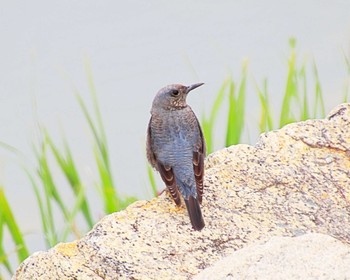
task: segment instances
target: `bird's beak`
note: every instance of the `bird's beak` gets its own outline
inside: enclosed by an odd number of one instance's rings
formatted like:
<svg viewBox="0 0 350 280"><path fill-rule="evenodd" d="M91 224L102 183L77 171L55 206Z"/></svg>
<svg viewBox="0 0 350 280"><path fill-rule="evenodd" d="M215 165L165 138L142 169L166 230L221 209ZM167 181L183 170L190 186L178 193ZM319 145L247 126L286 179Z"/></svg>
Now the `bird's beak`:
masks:
<svg viewBox="0 0 350 280"><path fill-rule="evenodd" d="M194 89L198 87L203 85L205 83L197 83L192 85L191 85L187 87L187 93L188 93Z"/></svg>

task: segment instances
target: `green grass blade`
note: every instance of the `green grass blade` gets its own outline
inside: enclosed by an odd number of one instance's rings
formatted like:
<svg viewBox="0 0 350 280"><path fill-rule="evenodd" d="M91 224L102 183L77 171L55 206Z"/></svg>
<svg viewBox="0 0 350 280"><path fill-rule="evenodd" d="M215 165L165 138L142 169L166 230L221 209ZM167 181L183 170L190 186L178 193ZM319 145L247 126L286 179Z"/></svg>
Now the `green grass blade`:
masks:
<svg viewBox="0 0 350 280"><path fill-rule="evenodd" d="M127 196L129 197L125 197L125 198L120 200L120 206L118 211L122 210L124 209L132 203L138 200L137 197L131 196Z"/></svg>
<svg viewBox="0 0 350 280"><path fill-rule="evenodd" d="M75 202L72 210L68 219L67 219L65 228L63 231L62 237L60 237L60 240L67 240L67 238L70 233L74 233L75 237L77 238L81 238L81 234L79 230L77 228L74 222L75 222L75 218L80 211L81 211L83 204L85 200L85 192L83 188L79 188L78 192L76 193Z"/></svg>
<svg viewBox="0 0 350 280"><path fill-rule="evenodd" d="M213 149L213 139L212 137L214 132L212 131L209 123L207 120L205 113L203 113L202 116L201 126L203 131L203 133L205 140L206 144L206 148L207 154L208 154L212 153Z"/></svg>
<svg viewBox="0 0 350 280"><path fill-rule="evenodd" d="M322 91L321 84L319 78L317 66L315 61L313 61L313 70L315 81L315 97L316 97L314 105L314 113L313 118L316 118L319 110L319 117L323 117L322 118L326 116L325 108Z"/></svg>
<svg viewBox="0 0 350 280"><path fill-rule="evenodd" d="M60 152L59 150L53 142L51 138L46 131L46 139L49 146L58 164L67 180L75 195L79 194L83 187L75 164L69 147L67 142L64 140L64 152ZM83 200L81 206L81 210L89 227L92 228L94 223L91 216L89 206L87 200L84 194Z"/></svg>
<svg viewBox="0 0 350 280"><path fill-rule="evenodd" d="M91 97L93 101L94 115L96 122L94 122L84 103L81 98L79 100L85 116L93 133L95 142L97 148L94 149L95 159L99 172L105 205L105 211L109 213L123 209L131 202L136 200L134 197L130 197L122 198L118 193L115 187L111 170L106 136L102 120L102 116L99 107L92 71L88 60L86 58L85 62L85 66Z"/></svg>
<svg viewBox="0 0 350 280"><path fill-rule="evenodd" d="M42 146L41 153L38 158L38 163L39 165L38 170L38 174L42 182L44 188L46 192L45 194L48 196L48 200L51 197L55 200L63 214L66 219L67 219L69 214L67 210L68 209L64 203L59 193L53 178L51 170L48 163L47 152L47 140L44 140L44 141L41 146L41 148Z"/></svg>
<svg viewBox="0 0 350 280"><path fill-rule="evenodd" d="M233 79L230 80L229 91L229 105L228 120L226 138L226 147L237 144L239 143L243 130L244 126L245 104L246 86L247 66L247 62L244 62L242 69L242 76L237 95L235 98L235 85Z"/></svg>
<svg viewBox="0 0 350 280"><path fill-rule="evenodd" d="M273 128L273 122L269 100L267 86L267 79L264 79L263 86L263 90L260 90L260 89L256 83L255 84L256 91L257 91L260 103L261 109L259 124L259 129L260 133L272 130Z"/></svg>
<svg viewBox="0 0 350 280"><path fill-rule="evenodd" d="M297 97L297 82L296 57L295 45L296 43L294 39L290 40L291 51L290 58L289 56L288 63L288 71L286 87L285 92L283 99L280 117L279 127L281 127L287 124L296 121L294 120L296 119L291 116L292 108L292 103L293 97Z"/></svg>
<svg viewBox="0 0 350 280"><path fill-rule="evenodd" d="M87 108L85 104L85 103L77 91L76 93L76 97L81 108L83 112L85 118L92 132L98 146L100 150L102 150L101 145L101 143L98 131Z"/></svg>
<svg viewBox="0 0 350 280"><path fill-rule="evenodd" d="M88 59L85 59L85 69L87 76L90 91L91 97L93 101L94 113L96 120L96 124L95 126L99 133L98 136L99 139L101 144L100 147L100 152L103 159L103 161L108 172L110 176L110 180L113 181L112 178L111 174L109 157L106 136L103 124L101 112L100 112L96 89L94 83L94 81L91 67Z"/></svg>
<svg viewBox="0 0 350 280"><path fill-rule="evenodd" d="M48 191L44 189L44 195L43 195L45 202L44 202L40 193L39 188L35 180L31 174L28 170L26 170L28 177L30 180L37 200L39 208L42 226L45 239L47 247L49 248L53 246L58 243L58 237L56 232L54 220L52 210L50 196L47 192Z"/></svg>
<svg viewBox="0 0 350 280"><path fill-rule="evenodd" d="M19 154L18 148L17 150L15 147L14 147L8 144L1 141L0 142L0 146L5 149L15 154Z"/></svg>
<svg viewBox="0 0 350 280"><path fill-rule="evenodd" d="M217 96L215 100L210 113L209 122L210 126L213 127L223 103L225 95L225 91L227 87L230 83L230 78L226 78L218 92Z"/></svg>
<svg viewBox="0 0 350 280"><path fill-rule="evenodd" d="M43 228L47 243L49 247L54 246L57 242L61 241L58 237L56 228L55 228L53 208L53 202L56 203L65 220L67 220L70 215L68 209L60 195L57 188L52 175L51 168L49 167L48 160L47 150L48 146L47 139L44 138L41 142L39 146L39 150L35 150L38 165L37 170L37 174L41 184L42 188L42 199L38 185L32 176L31 177L32 184L37 198L38 202L42 209L41 211Z"/></svg>
<svg viewBox="0 0 350 280"><path fill-rule="evenodd" d="M247 67L248 65L246 60L243 64L242 71L242 76L239 88L237 104L237 114L236 118L237 122L237 126L238 132L234 135L236 135L235 142L233 143L238 144L241 138L244 126L245 108L246 85L247 75Z"/></svg>
<svg viewBox="0 0 350 280"><path fill-rule="evenodd" d="M307 92L307 80L306 76L305 65L303 65L300 72L299 77L301 79L303 87L302 86L303 98L303 104L302 104L300 120L305 120L309 118L310 118L309 109L308 99Z"/></svg>
<svg viewBox="0 0 350 280"><path fill-rule="evenodd" d="M101 112L100 112L96 89L94 83L93 75L91 66L88 59L85 59L85 69L89 86L90 92L93 102L94 110L97 123L96 127L97 127L99 131L99 135L102 143L107 143L106 138L106 136L103 124ZM108 156L107 149L103 149L105 158L106 157Z"/></svg>
<svg viewBox="0 0 350 280"><path fill-rule="evenodd" d="M214 125L217 118L219 112L222 106L225 96L225 92L227 87L229 83L229 79L225 79L225 80L219 90L216 97L210 113L208 119L204 113L203 115L201 125L206 143L206 147L207 153L208 154L212 153L214 148L213 138L214 134Z"/></svg>
<svg viewBox="0 0 350 280"><path fill-rule="evenodd" d="M232 79L231 79L229 87L229 106L228 117L226 135L226 142L225 146L227 147L233 144L234 144L235 133L237 132L237 126L236 122L237 120L235 118L237 114L236 111L237 107L235 95L235 85Z"/></svg>
<svg viewBox="0 0 350 280"><path fill-rule="evenodd" d="M3 235L4 229L6 225L5 218L2 216L4 215L0 206L0 264L4 266L5 267L9 274L13 274L13 271L10 263L8 259L8 256L3 246ZM1 273L0 275L0 280L1 278Z"/></svg>
<svg viewBox="0 0 350 280"><path fill-rule="evenodd" d="M94 154L101 182L102 197L103 197L105 209L106 213L111 213L120 210L120 205L121 199L120 199L114 186L112 175L110 168L107 145L103 127L101 117L96 117L101 120L99 121L97 126L93 120L93 119L80 95L77 95L78 101L91 130L93 134L96 146L94 149ZM95 114L100 114L98 109L96 109L99 105L95 104ZM91 90L95 96L95 91L94 86ZM97 99L94 96L94 103Z"/></svg>
<svg viewBox="0 0 350 280"><path fill-rule="evenodd" d="M21 262L29 256L29 253L25 243L24 240L23 236L17 224L8 202L5 196L4 190L0 186L0 202L1 208L0 206L1 211L0 215L2 216L2 220L6 225L16 246L16 251L19 262Z"/></svg>
<svg viewBox="0 0 350 280"><path fill-rule="evenodd" d="M119 210L120 202L118 198L118 196L111 180L111 177L108 170L106 168L103 158L101 158L101 155L97 147L94 149L95 153L95 159L99 173L101 181L101 186L103 198L105 206L105 212L108 213L112 213Z"/></svg>

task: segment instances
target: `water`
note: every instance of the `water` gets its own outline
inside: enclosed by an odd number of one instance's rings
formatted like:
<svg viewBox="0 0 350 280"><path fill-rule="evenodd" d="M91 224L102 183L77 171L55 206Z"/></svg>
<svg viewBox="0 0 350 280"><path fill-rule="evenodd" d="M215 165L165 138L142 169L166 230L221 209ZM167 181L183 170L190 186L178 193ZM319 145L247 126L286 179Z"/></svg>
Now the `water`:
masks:
<svg viewBox="0 0 350 280"><path fill-rule="evenodd" d="M332 96L341 96L346 70L341 50L349 55L350 16L350 1L223 1L215 3L211 1L152 1L106 1L98 3L94 1L61 1L54 4L44 1L34 1L18 3L7 1L0 12L1 49L0 54L0 140L15 147L23 153L24 157L15 156L0 148L0 182L5 188L16 217L32 252L46 248L40 235L41 227L37 205L31 186L20 165L25 164L33 167L32 143L36 136L38 121L47 127L58 144L63 133L68 138L86 185L92 186L97 180L92 152L92 138L74 95L73 87L77 88L90 105L87 81L83 65L83 57L87 56L91 62L109 145L110 156L116 183L122 193L145 198L151 197L147 187L146 162L144 148L145 135L152 99L159 88L170 83L207 83L189 96L189 102L198 115L209 108L221 83L228 73L232 72L237 78L243 58L249 58L250 85L253 79L261 83L264 77L269 77L269 89L273 96L273 106L278 110L286 78L288 49L288 39L292 36L297 37L299 53L316 60L328 110L340 101ZM254 131L258 116L256 95L252 86L248 91L248 126ZM101 217L100 204L96 190L89 187L95 217ZM252 132L242 140L254 142L258 136ZM223 118L220 129L226 125ZM60 177L58 170L53 171Z"/></svg>

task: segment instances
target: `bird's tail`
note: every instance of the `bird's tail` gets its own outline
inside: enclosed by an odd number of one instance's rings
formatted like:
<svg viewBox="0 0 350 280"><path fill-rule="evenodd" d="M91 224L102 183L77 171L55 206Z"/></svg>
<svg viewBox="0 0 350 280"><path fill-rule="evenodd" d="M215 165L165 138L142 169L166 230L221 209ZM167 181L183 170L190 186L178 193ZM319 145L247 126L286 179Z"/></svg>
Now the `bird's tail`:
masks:
<svg viewBox="0 0 350 280"><path fill-rule="evenodd" d="M199 202L197 199L190 195L188 201L186 198L185 200L186 208L187 208L190 219L193 229L199 231L203 229L205 225L202 214Z"/></svg>

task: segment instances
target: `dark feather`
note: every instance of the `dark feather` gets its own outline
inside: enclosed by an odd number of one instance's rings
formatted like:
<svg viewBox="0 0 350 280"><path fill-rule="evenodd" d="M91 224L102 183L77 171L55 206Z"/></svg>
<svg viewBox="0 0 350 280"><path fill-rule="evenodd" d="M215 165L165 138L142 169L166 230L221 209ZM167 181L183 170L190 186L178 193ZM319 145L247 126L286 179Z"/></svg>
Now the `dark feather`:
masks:
<svg viewBox="0 0 350 280"><path fill-rule="evenodd" d="M193 165L196 184L196 188L198 201L201 205L202 201L203 191L204 191L203 187L204 167L204 159L206 151L205 144L205 142L202 131L199 124L197 119L197 121L200 134L200 143L198 143L197 149L198 150L193 153Z"/></svg>
<svg viewBox="0 0 350 280"><path fill-rule="evenodd" d="M188 200L185 200L186 208L187 208L190 219L193 229L199 231L203 229L205 225L202 214L200 206L198 200L192 196L191 197L190 195Z"/></svg>
<svg viewBox="0 0 350 280"><path fill-rule="evenodd" d="M147 158L149 162L152 166L158 170L157 162L156 157L154 153L152 148L151 135L151 128L152 116L151 118L148 125L147 133L146 146Z"/></svg>
<svg viewBox="0 0 350 280"><path fill-rule="evenodd" d="M158 162L157 165L158 165L158 169L162 179L166 185L173 199L178 206L181 205L181 201L179 192L176 184L175 177L173 171L171 167L167 167Z"/></svg>

